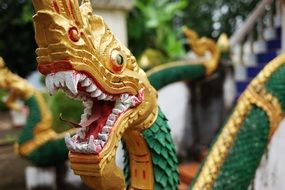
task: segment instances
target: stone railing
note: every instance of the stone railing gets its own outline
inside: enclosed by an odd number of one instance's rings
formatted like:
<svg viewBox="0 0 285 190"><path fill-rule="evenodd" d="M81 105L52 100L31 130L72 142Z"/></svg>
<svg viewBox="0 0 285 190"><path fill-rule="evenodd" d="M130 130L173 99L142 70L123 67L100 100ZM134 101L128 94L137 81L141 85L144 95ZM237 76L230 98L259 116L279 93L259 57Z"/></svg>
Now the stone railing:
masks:
<svg viewBox="0 0 285 190"><path fill-rule="evenodd" d="M126 10L130 10L133 6L132 0L91 0L93 5L97 6L96 7L96 8L101 9L115 9L119 10L117 9Z"/></svg>
<svg viewBox="0 0 285 190"><path fill-rule="evenodd" d="M268 49L266 43L266 41L272 40L278 38L280 39L280 34L277 29L280 31L281 25L281 7L282 0L262 0L251 13L245 21L237 27L237 31L231 36L230 40L232 55L233 62L235 66L236 76L235 76L237 80L242 80L246 79L246 67L251 66L257 66L256 54L266 52Z"/></svg>

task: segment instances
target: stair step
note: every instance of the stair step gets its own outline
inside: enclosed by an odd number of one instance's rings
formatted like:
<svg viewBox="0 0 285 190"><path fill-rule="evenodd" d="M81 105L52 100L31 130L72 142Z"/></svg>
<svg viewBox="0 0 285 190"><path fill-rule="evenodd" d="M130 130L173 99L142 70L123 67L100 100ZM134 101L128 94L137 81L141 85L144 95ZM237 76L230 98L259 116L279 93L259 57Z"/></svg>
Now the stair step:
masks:
<svg viewBox="0 0 285 190"><path fill-rule="evenodd" d="M237 94L239 94L243 92L246 88L248 85L250 81L248 80L245 80L241 81L236 81L236 88Z"/></svg>
<svg viewBox="0 0 285 190"><path fill-rule="evenodd" d="M281 49L281 39L276 39L272 40L268 40L266 43L268 51L269 50L276 50Z"/></svg>
<svg viewBox="0 0 285 190"><path fill-rule="evenodd" d="M254 78L256 75L257 77L257 75L263 68L263 66L257 66L253 67L247 67L247 77L250 78Z"/></svg>
<svg viewBox="0 0 285 190"><path fill-rule="evenodd" d="M276 28L275 27L277 38L281 39L282 33L282 31L281 26Z"/></svg>
<svg viewBox="0 0 285 190"><path fill-rule="evenodd" d="M261 62L263 63L259 63L258 62L257 67L262 67L263 68L269 63L267 62Z"/></svg>
<svg viewBox="0 0 285 190"><path fill-rule="evenodd" d="M189 185L195 176L195 175L199 168L200 164L201 163L196 162L193 162L185 164L181 164L179 165L180 181L182 184L187 184Z"/></svg>
<svg viewBox="0 0 285 190"><path fill-rule="evenodd" d="M272 52L260 53L259 53L255 56L257 56L257 62L260 63L268 62L270 61L277 56L277 53L274 51L270 51Z"/></svg>

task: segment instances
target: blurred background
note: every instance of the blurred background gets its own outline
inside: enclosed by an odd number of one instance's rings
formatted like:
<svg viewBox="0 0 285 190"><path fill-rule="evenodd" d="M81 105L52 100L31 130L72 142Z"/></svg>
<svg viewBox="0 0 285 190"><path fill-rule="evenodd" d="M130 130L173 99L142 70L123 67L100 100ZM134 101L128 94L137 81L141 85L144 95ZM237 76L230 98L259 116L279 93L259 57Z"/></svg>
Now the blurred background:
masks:
<svg viewBox="0 0 285 190"><path fill-rule="evenodd" d="M212 76L197 82L181 82L163 88L159 93L159 103L169 120L178 154L181 163L191 163L188 167L183 180L191 180L199 164L204 157L213 138L218 132L224 121L235 103L250 81L265 65L269 61L278 55L282 49L282 37L283 1L278 0L142 0L92 0L95 14L101 15L121 42L127 45L131 51L136 57L140 66L146 70L158 65L181 60L193 60L201 58L192 52L187 40L183 34L182 27L186 26L195 31L198 35L210 38L217 42L222 33L229 37L220 38L221 62L218 69ZM14 144L24 125L28 114L27 108L23 102L21 111L9 110L2 101L0 108L0 189L14 190L19 189L82 189L86 188L81 182L68 168L68 163L46 168L40 168L35 166L30 162L21 158L14 153ZM45 91L41 77L36 70L37 66L35 51L36 47L32 19L34 13L31 0L0 0L0 56L4 59L9 70L28 80L32 84L41 91ZM57 115L60 111L54 111L56 106L62 106L62 112L68 115L69 109L64 107L68 100L61 101L61 105L55 105L59 101L51 100L48 105ZM4 100L9 91L0 89L0 98ZM62 128L55 130L62 131Z"/></svg>

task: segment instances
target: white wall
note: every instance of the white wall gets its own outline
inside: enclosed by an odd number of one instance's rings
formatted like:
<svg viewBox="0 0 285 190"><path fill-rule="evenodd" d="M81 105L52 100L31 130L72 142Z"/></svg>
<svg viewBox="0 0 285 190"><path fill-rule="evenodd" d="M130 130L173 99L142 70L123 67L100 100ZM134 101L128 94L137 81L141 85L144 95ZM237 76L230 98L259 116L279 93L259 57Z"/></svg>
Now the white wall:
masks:
<svg viewBox="0 0 285 190"><path fill-rule="evenodd" d="M279 127L273 137L268 147L268 152L264 154L262 160L258 169L256 173L256 176L254 182L254 189L259 190L284 190L285 188L285 158L284 160L285 152L285 118L281 123Z"/></svg>
<svg viewBox="0 0 285 190"><path fill-rule="evenodd" d="M107 10L109 9L103 10L97 10L95 7L94 14L102 16L110 29L111 29L112 32L117 38L119 40L125 45L127 45L127 33L126 12L122 10Z"/></svg>

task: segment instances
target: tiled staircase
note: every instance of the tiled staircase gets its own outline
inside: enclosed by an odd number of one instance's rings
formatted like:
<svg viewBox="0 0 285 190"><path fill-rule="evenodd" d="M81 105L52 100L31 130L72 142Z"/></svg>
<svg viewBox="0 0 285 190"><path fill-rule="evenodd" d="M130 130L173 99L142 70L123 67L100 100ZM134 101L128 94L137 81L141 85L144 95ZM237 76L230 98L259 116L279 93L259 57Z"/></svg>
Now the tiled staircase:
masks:
<svg viewBox="0 0 285 190"><path fill-rule="evenodd" d="M282 8L283 0L261 0L256 6L253 11L249 14L245 21L238 27L230 39L230 44L232 52L232 61L234 65L235 71L236 95L235 100L239 99L238 98L243 92L252 79L263 69L266 64L277 56L278 56L281 51L282 21Z"/></svg>
<svg viewBox="0 0 285 190"><path fill-rule="evenodd" d="M281 49L281 27L277 27L273 30L275 30L275 37L272 39L265 40L266 50L266 51L258 53L254 53L255 58L256 62L253 66L246 66L245 69L245 78L241 80L239 79L236 80L236 98L238 98L245 89L250 82L264 67L267 63L276 57L279 53Z"/></svg>
<svg viewBox="0 0 285 190"><path fill-rule="evenodd" d="M249 16L241 27L237 27L237 30L231 38L230 43L233 55L233 59L232 59L235 69L236 74L235 78L236 90L236 101L240 95L241 95L253 78L263 69L266 64L277 56L278 56L281 51L281 45L282 41L281 38L282 34L281 27L281 14L282 0L261 0L259 3ZM186 164L180 164L179 168L180 176L180 183L179 190L184 190L189 189L189 185L194 178L201 162L191 162ZM258 41L254 43L254 38Z"/></svg>

